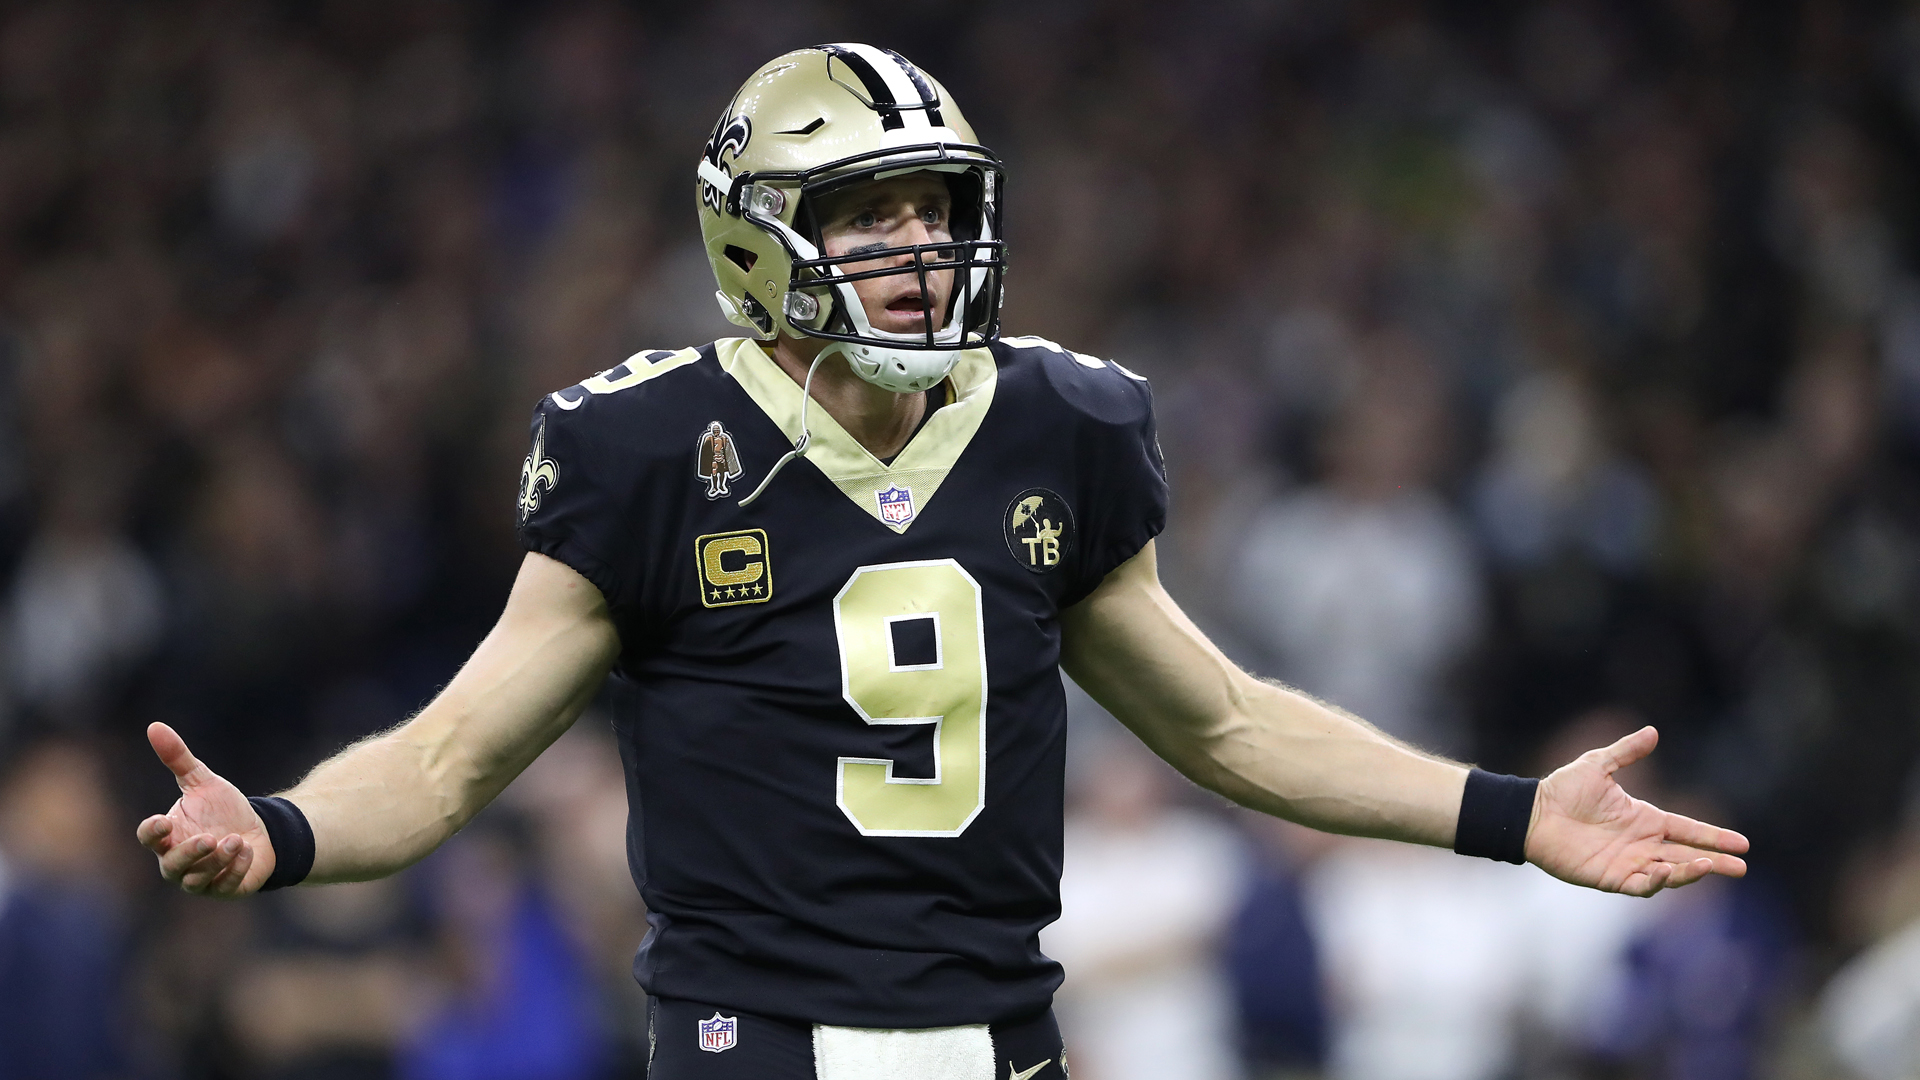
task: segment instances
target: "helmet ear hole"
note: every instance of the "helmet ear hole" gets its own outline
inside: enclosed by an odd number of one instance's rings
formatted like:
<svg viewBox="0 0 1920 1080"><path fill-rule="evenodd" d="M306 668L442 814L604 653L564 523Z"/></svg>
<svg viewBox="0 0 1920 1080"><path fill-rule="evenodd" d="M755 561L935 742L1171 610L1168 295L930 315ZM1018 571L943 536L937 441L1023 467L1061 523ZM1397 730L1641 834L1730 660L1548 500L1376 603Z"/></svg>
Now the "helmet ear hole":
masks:
<svg viewBox="0 0 1920 1080"><path fill-rule="evenodd" d="M723 255L739 267L744 272L751 272L757 260L758 256L752 251L733 244L728 244L723 247Z"/></svg>
<svg viewBox="0 0 1920 1080"><path fill-rule="evenodd" d="M749 293L741 297L741 307L746 317L763 338L771 337L774 333L773 318L764 306Z"/></svg>

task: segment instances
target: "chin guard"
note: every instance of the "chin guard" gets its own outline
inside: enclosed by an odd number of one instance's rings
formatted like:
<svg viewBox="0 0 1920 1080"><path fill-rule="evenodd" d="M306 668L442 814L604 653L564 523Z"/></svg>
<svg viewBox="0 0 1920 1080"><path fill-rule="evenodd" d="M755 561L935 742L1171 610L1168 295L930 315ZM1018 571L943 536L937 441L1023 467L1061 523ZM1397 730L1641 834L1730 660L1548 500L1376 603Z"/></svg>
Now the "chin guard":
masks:
<svg viewBox="0 0 1920 1080"><path fill-rule="evenodd" d="M835 341L822 350L822 356L836 352L845 355L852 371L865 381L895 393L922 392L936 385L949 374L957 362L961 349L894 349L863 342Z"/></svg>

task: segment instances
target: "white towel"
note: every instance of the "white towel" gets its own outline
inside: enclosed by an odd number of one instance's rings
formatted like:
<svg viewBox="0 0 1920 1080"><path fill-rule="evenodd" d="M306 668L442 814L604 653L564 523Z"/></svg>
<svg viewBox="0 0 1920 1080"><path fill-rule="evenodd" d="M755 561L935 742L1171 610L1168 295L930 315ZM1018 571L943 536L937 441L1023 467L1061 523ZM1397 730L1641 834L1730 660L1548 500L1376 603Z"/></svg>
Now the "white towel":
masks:
<svg viewBox="0 0 1920 1080"><path fill-rule="evenodd" d="M994 1050L988 1025L908 1030L848 1028L816 1025L813 1030L817 1080L994 1080Z"/></svg>

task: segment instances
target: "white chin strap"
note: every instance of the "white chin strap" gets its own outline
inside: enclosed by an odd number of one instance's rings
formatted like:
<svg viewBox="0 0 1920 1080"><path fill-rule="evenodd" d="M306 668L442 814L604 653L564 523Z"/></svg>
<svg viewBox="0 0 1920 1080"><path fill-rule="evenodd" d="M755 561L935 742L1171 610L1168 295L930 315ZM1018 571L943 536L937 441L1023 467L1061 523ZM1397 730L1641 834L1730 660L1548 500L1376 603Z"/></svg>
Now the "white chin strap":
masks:
<svg viewBox="0 0 1920 1080"><path fill-rule="evenodd" d="M936 385L949 374L957 362L961 350L939 349L900 350L864 343L833 341L822 350L821 356L836 352L845 355L852 371L862 379L893 393L911 393L924 391Z"/></svg>

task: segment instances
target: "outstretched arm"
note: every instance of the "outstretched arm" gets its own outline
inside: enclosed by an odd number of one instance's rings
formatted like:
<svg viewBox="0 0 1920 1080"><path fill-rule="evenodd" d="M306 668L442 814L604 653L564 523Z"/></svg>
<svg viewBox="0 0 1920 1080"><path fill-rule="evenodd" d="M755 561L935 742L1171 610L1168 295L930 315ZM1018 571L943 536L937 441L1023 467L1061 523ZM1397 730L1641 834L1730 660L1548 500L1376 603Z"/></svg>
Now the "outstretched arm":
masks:
<svg viewBox="0 0 1920 1080"><path fill-rule="evenodd" d="M1243 805L1330 832L1453 846L1468 767L1413 749L1352 716L1291 689L1255 679L1231 663L1178 608L1159 583L1152 543L1062 616L1064 668L1082 687L1187 777ZM1744 836L1664 812L1625 793L1613 780L1613 772L1650 752L1657 737L1649 728L1554 772L1538 788L1526 845L1526 858L1565 881L1642 896L1711 874L1743 875Z"/></svg>
<svg viewBox="0 0 1920 1080"><path fill-rule="evenodd" d="M603 597L592 584L562 563L533 552L527 555L501 618L452 681L426 708L404 725L355 744L317 767L284 796L302 810L314 832L315 856L308 882L364 880L389 874L420 859L464 825L572 723L591 700L619 651L618 638ZM153 749L175 774L182 794L168 814L147 818L136 830L141 842L156 853L163 875L191 892L228 896L255 892L274 869L274 855L260 820L239 790L199 762L172 728L157 723L148 729Z"/></svg>

